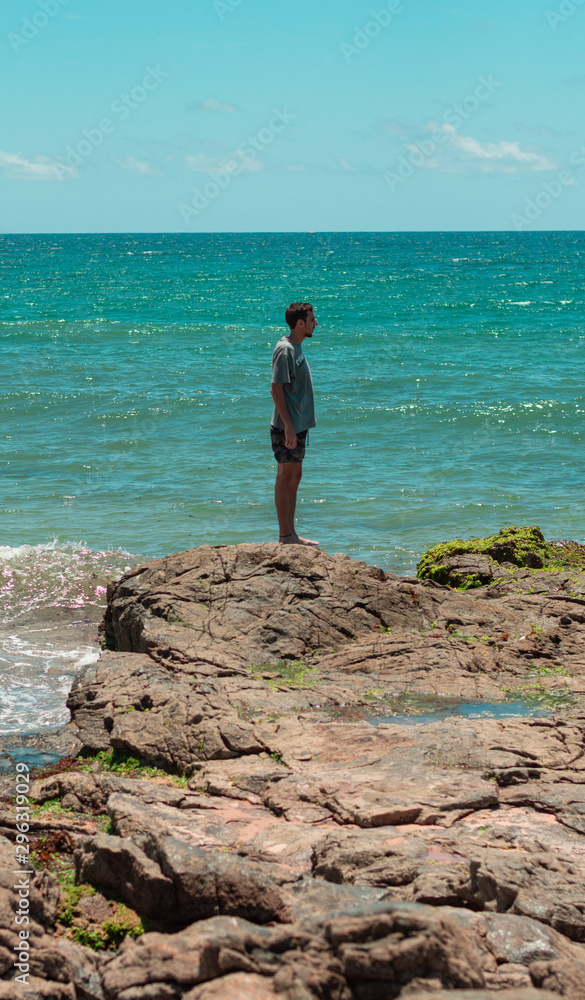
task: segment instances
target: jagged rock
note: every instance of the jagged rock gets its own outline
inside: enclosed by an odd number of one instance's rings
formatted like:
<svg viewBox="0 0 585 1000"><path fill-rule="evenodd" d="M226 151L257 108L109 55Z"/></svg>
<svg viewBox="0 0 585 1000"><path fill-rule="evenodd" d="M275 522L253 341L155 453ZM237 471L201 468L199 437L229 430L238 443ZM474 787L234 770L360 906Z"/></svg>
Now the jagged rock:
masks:
<svg viewBox="0 0 585 1000"><path fill-rule="evenodd" d="M531 977L535 986L544 991L551 990L554 997L560 995L570 1000L585 1000L585 964L557 960L548 962L535 962L530 969ZM541 1000L542 995L540 991L536 997Z"/></svg>
<svg viewBox="0 0 585 1000"><path fill-rule="evenodd" d="M581 886L585 878L585 849L579 837L543 816L519 815L520 810L503 808L492 814L478 813L443 831L436 828L383 828L366 832L350 830L329 834L316 844L313 855L314 874L333 881L359 885L386 886L392 898L410 899L439 906L447 905L528 916L550 925L575 941L583 941L583 923Z"/></svg>
<svg viewBox="0 0 585 1000"><path fill-rule="evenodd" d="M142 915L163 921L170 926L179 925L221 914L236 915L262 922L273 920L284 921L290 918L290 910L281 888L286 883L299 878L274 866L245 861L222 854L213 854L165 835L147 845L156 861L129 840L107 835L99 835L86 841L75 854L77 879L108 888L116 888L126 903Z"/></svg>
<svg viewBox="0 0 585 1000"><path fill-rule="evenodd" d="M451 921L438 911L398 908L388 913L377 912L369 916L341 916L326 923L326 935L339 961L344 976L357 995L367 995L368 984L377 983L400 988L416 976L426 978L438 977L444 984L456 989L482 987L485 981L481 965L470 938Z"/></svg>
<svg viewBox="0 0 585 1000"><path fill-rule="evenodd" d="M52 927L55 917L59 894L59 884L57 878L49 872L37 872L32 876L27 873L31 865L18 866L14 846L6 837L0 835L0 927L11 927L11 933L15 933L16 927L13 919L17 904L18 895L15 889L15 883L20 884L21 877L30 884L23 886L23 891L28 890L28 901L30 916L37 933L42 933L44 929Z"/></svg>
<svg viewBox="0 0 585 1000"><path fill-rule="evenodd" d="M149 995L148 987L155 983L164 997L163 989L167 986L166 996L177 997L192 986L239 972L258 974L261 970L266 976L272 976L278 967L280 953L307 945L310 939L307 935L292 928L280 929L263 929L244 920L232 917L214 917L199 922L174 935L150 933L135 941L127 941L104 969L104 986L107 1000L124 1000L131 997L138 999Z"/></svg>
<svg viewBox="0 0 585 1000"><path fill-rule="evenodd" d="M308 547L286 547L271 545L205 546L155 561L126 574L110 592L105 624L106 641L111 648L153 653L157 659L191 664L190 669L202 674L241 668L251 663L304 656L313 649L345 642L359 632L370 631L381 622L388 626L400 618L409 617L413 625L421 623L421 614L394 576L395 587L388 589L388 577L380 570L340 555L332 557Z"/></svg>
<svg viewBox="0 0 585 1000"><path fill-rule="evenodd" d="M585 784L579 785L556 782L554 784L544 781L527 781L520 787L511 788L502 793L502 799L511 805L522 806L530 806L540 811L553 814L558 818L559 822L581 834L585 834Z"/></svg>
<svg viewBox="0 0 585 1000"><path fill-rule="evenodd" d="M54 775L48 778L32 781L30 787L30 797L33 802L41 803L59 798L62 808L77 811L90 811L96 813L104 812L107 799L107 795L103 792L94 775L73 771Z"/></svg>
<svg viewBox="0 0 585 1000"><path fill-rule="evenodd" d="M136 844L147 850L153 837L172 836L194 846L215 850L230 851L255 861L274 862L285 865L292 873L311 874L311 854L317 840L337 825L328 813L329 822L320 822L317 831L306 812L295 813L286 819L278 817L259 801L253 802L219 795L209 796L205 795L193 796L194 804L186 808L177 808L164 803L144 805L141 800L129 795L112 794L107 803L113 832L122 837L131 837Z"/></svg>
<svg viewBox="0 0 585 1000"><path fill-rule="evenodd" d="M287 865L251 861L231 854L211 852L165 834L143 838L140 848L133 840L107 835L88 838L75 853L77 879L103 888L116 889L124 901L141 915L160 921L170 927L181 927L193 920L203 920L216 915L234 915L260 923L272 921L285 922L308 911L330 909L334 906L380 899L383 892L368 888L362 889L351 886L340 887L309 878L304 879Z"/></svg>
<svg viewBox="0 0 585 1000"><path fill-rule="evenodd" d="M172 881L163 874L159 865L148 857L145 852L131 841L100 833L96 837L84 839L74 854L77 881L90 883L98 887L115 889L124 901L138 913L164 922L172 926L181 919L176 907L176 895Z"/></svg>
<svg viewBox="0 0 585 1000"><path fill-rule="evenodd" d="M105 958L91 949L61 938L55 939L47 935L31 947L31 974L37 978L60 983L69 983L73 985L75 999L80 996L92 1000L103 1000L104 995L102 987L102 970Z"/></svg>
<svg viewBox="0 0 585 1000"><path fill-rule="evenodd" d="M211 679L204 685L197 684L186 675L174 676L145 656L138 657L121 654L109 654L87 668L84 674L75 681L67 703L80 730L79 735L87 750L98 751L112 746L118 750L125 751L150 764L183 772L191 767L196 760L235 757L243 754L258 753L265 749L257 740L250 724L239 719L234 709Z"/></svg>
<svg viewBox="0 0 585 1000"><path fill-rule="evenodd" d="M31 997L46 1000L103 1000L101 981L102 958L90 949L69 941L57 939L52 935L59 897L59 884L57 878L49 872L38 871L34 876L22 875L15 873L14 845L0 837L0 978L0 995L15 1000L20 1000L21 995L27 1000ZM15 955L18 948L20 930L28 930L29 984L20 994L19 985L12 978L19 973L14 967ZM20 912L18 888L28 876L30 883L28 887L30 908ZM26 912L29 916L29 922L16 923L16 914ZM9 986L2 986L2 980L9 980Z"/></svg>
<svg viewBox="0 0 585 1000"><path fill-rule="evenodd" d="M91 773L62 772L32 783L31 799L57 799L74 812L31 819L36 837L44 827L75 848L77 879L113 891L161 930L99 956L54 936L55 886L50 876L35 879L35 984L49 996L104 1000L219 1000L223 997L296 1000L383 1000L458 992L457 996L526 998L577 997L585 972L585 921L581 890L585 877L585 713L577 709L550 719L444 719L438 723L403 726L392 721L392 699L403 691L494 699L527 684L585 694L585 595L574 594L579 574L518 569L504 559L490 583L469 593L391 575L348 559L300 547L264 546L204 547L141 566L111 588L105 635L112 649L76 680L69 702L83 745L92 751L111 749L189 776L189 787L176 787L163 778L125 777L95 767ZM11 888L0 882L0 972L9 976ZM96 832L95 816L106 812L115 836ZM15 837L9 804L0 815L3 830ZM366 720L388 704L388 721L373 726ZM55 977L64 968L76 993Z"/></svg>
<svg viewBox="0 0 585 1000"><path fill-rule="evenodd" d="M236 997L240 1000L277 1000L280 996L281 1000L286 1000L286 994L281 991L275 993L270 981L263 977L256 974L236 973L194 988L184 995L183 1000L232 1000Z"/></svg>
<svg viewBox="0 0 585 1000"><path fill-rule="evenodd" d="M486 990L467 990L457 991L457 1000L494 1000L494 996L499 1000L558 1000L558 992L543 991L532 988L517 988L498 990L494 995L494 987L490 984ZM445 991L441 989L440 991L422 989L415 992L404 991L400 994L400 998L413 997L422 1000L445 1000Z"/></svg>
<svg viewBox="0 0 585 1000"><path fill-rule="evenodd" d="M442 578L440 582L453 587L469 586L472 582L476 587L491 583L498 570L494 560L485 555L467 553L462 555L444 556L441 561ZM437 579L436 575L430 578Z"/></svg>
<svg viewBox="0 0 585 1000"><path fill-rule="evenodd" d="M504 594L495 598L487 592L461 594L445 588L400 579L348 559L303 548L247 545L196 549L140 567L111 589L106 629L110 642L135 653L108 653L77 679L68 702L85 748L95 751L111 747L167 769L192 774L203 762L271 752L255 719L347 703L376 706L372 691L387 697L403 691L484 699L502 698L510 692L557 690L585 694L585 609L585 604L566 594ZM518 761L509 759L501 767L518 767ZM569 614L569 626L559 625Z"/></svg>
<svg viewBox="0 0 585 1000"><path fill-rule="evenodd" d="M0 1000L77 1000L76 990L73 983L63 983L30 976L25 987L13 980L7 981L0 981Z"/></svg>
<svg viewBox="0 0 585 1000"><path fill-rule="evenodd" d="M269 980L266 986L278 995L293 997L337 996L341 997L382 995L396 997L401 987L413 980L430 979L455 987L481 987L484 983L483 971L471 937L445 916L425 907L379 905L369 912L335 914L329 919L313 919L299 925L263 929L242 920L216 917L200 922L175 935L146 934L139 942L127 942L104 970L106 997L118 1000L138 1000L149 995L144 987L154 983L171 987L166 996L177 996L187 987L216 979L218 984L208 997L227 997L226 989L240 981L260 990L259 980L240 978L263 975ZM191 995L206 997L203 991Z"/></svg>

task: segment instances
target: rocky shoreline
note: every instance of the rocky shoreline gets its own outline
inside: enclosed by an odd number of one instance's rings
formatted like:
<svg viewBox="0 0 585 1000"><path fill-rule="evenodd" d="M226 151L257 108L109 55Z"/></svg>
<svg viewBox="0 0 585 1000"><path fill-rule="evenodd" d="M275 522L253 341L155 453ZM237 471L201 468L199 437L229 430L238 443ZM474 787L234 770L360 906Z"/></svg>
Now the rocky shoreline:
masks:
<svg viewBox="0 0 585 1000"><path fill-rule="evenodd" d="M69 695L71 756L30 784L30 819L24 836L31 850L29 983L15 982L14 955L18 943L15 851L19 836L15 803L6 795L0 809L0 998L72 1000L269 1000L379 1000L401 996L484 998L496 992L509 1000L585 999L585 589L585 574L578 565L547 565L540 548L532 565L514 565L514 551L440 554L440 568L474 580L464 592L431 578L398 577L342 556L302 547L269 545L202 547L140 565L110 586L102 632L103 656L78 676ZM403 698L524 699L556 712L544 716L500 719L450 716L429 724L392 722L392 709Z"/></svg>

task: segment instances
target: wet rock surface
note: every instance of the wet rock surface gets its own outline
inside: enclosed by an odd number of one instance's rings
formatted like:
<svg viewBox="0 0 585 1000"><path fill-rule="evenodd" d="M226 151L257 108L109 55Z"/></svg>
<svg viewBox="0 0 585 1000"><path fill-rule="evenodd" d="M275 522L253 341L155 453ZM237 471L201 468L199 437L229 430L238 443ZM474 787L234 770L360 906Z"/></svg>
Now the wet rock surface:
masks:
<svg viewBox="0 0 585 1000"><path fill-rule="evenodd" d="M350 559L296 546L243 546L193 549L137 568L110 588L104 635L108 650L75 681L68 701L79 742L92 757L32 782L30 798L48 810L31 816L29 837L50 838L56 853L68 850L79 884L97 888L96 914L110 893L146 922L146 933L105 952L65 938L59 929L60 884L37 856L31 903L31 978L26 996L135 1000L249 998L364 1000L411 996L506 997L513 1000L585 997L585 714L578 700L585 691L585 579L576 572L527 570L462 594L430 581L396 577ZM565 702L565 710L543 718L449 718L406 726L392 720L392 707L411 697L456 696L478 699L529 697L546 707ZM0 805L0 996L21 996L14 978L14 844L17 834L14 806L7 798ZM112 750L120 761L137 758L128 775L107 769Z"/></svg>

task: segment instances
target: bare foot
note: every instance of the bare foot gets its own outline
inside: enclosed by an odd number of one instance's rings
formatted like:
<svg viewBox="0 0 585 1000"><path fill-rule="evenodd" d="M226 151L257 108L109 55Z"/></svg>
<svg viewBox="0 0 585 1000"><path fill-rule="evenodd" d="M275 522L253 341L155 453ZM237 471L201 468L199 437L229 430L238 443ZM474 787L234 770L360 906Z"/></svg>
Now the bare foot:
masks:
<svg viewBox="0 0 585 1000"><path fill-rule="evenodd" d="M310 546L318 546L319 544L317 541L309 540L299 536L295 533L289 533L291 534L279 536L279 544L298 544Z"/></svg>

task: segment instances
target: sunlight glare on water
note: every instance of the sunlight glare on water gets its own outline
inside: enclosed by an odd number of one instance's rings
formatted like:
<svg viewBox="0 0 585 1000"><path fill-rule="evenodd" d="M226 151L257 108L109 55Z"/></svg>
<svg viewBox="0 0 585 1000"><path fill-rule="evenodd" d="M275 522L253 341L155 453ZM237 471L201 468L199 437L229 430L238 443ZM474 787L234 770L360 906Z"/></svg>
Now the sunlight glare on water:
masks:
<svg viewBox="0 0 585 1000"><path fill-rule="evenodd" d="M448 538L485 536L511 524L538 524L547 538L585 539L582 447L585 394L583 389L584 295L580 275L585 254L585 233L526 233L131 234L0 236L0 258L4 279L0 310L2 349L0 537L0 653L2 726L19 728L67 718L62 698L84 657L96 654L95 625L107 581L140 557L161 555L198 545L269 541L277 538L273 496L275 467L269 443L271 354L284 329L283 310L294 299L312 301L320 325L304 348L315 386L317 427L311 431L297 508L299 529L332 553L341 551L394 572L412 574L424 549Z"/></svg>

